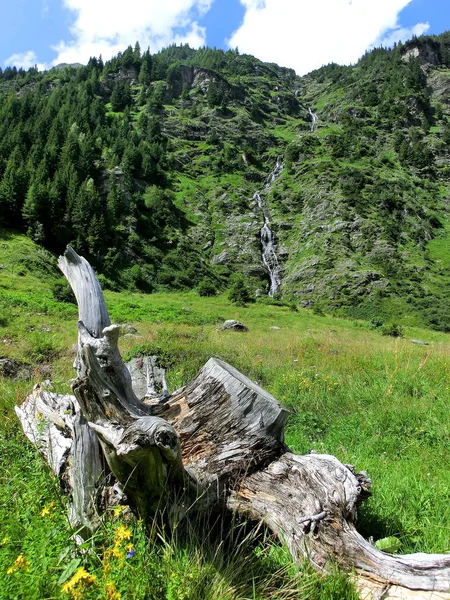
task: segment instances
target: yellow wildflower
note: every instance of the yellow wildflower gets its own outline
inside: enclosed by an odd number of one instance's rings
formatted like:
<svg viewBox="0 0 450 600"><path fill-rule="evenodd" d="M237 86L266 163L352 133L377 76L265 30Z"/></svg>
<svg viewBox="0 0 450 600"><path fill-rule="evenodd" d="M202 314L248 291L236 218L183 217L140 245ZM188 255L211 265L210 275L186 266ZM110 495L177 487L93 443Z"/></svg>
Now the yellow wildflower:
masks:
<svg viewBox="0 0 450 600"><path fill-rule="evenodd" d="M104 560L105 564L108 564L111 559L114 558L120 559L124 558L125 554L123 550L121 549L120 544L121 543L116 543L113 547L106 550L104 554Z"/></svg>
<svg viewBox="0 0 450 600"><path fill-rule="evenodd" d="M53 501L44 506L44 507L41 512L41 516L44 517L48 516L52 516L52 514L55 510L55 506Z"/></svg>
<svg viewBox="0 0 450 600"><path fill-rule="evenodd" d="M106 596L107 600L121 600L121 596L119 592L117 590L114 582L112 581L108 581L105 585Z"/></svg>
<svg viewBox="0 0 450 600"><path fill-rule="evenodd" d="M64 583L62 587L62 591L67 594L71 594L73 598L77 598L77 599L82 597L81 592L82 589L90 585L95 584L97 578L84 569L84 567L79 567L71 579Z"/></svg>
<svg viewBox="0 0 450 600"><path fill-rule="evenodd" d="M4 546L8 544L10 540L11 539L7 536L6 536L1 540L0 545L0 546Z"/></svg>
<svg viewBox="0 0 450 600"><path fill-rule="evenodd" d="M111 551L111 555L116 558L120 559L124 557L124 552L121 550L120 545L116 544L112 549Z"/></svg>
<svg viewBox="0 0 450 600"><path fill-rule="evenodd" d="M7 574L11 574L19 570L28 570L29 568L29 563L25 558L24 554L20 554L15 560L13 564L7 570Z"/></svg>
<svg viewBox="0 0 450 600"><path fill-rule="evenodd" d="M132 536L132 533L130 529L122 525L116 529L114 538L116 543L119 542L130 540Z"/></svg>
<svg viewBox="0 0 450 600"><path fill-rule="evenodd" d="M127 506L122 505L118 505L113 509L113 513L115 517L118 517L125 511L126 507Z"/></svg>
<svg viewBox="0 0 450 600"><path fill-rule="evenodd" d="M134 545L132 543L128 543L125 547L127 551L130 551L134 549Z"/></svg>

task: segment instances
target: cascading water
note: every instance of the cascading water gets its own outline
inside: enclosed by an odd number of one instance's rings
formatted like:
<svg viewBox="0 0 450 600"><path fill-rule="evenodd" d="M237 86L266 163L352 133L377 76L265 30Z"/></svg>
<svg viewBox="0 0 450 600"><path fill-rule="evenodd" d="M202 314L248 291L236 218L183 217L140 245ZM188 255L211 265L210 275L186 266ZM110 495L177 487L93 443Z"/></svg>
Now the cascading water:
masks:
<svg viewBox="0 0 450 600"><path fill-rule="evenodd" d="M254 194L253 199L255 200L263 215L264 223L260 233L261 237L262 259L264 264L268 271L270 280L270 287L268 295L272 297L280 290L281 284L281 275L282 267L276 249L273 232L270 228L270 220L268 211L263 197L259 191ZM283 163L278 159L276 164L265 185L265 190L269 190L274 181L279 177L283 169Z"/></svg>
<svg viewBox="0 0 450 600"><path fill-rule="evenodd" d="M316 124L318 120L318 118L317 114L313 112L311 108L308 108L308 111L311 118L311 131L314 132L316 128Z"/></svg>

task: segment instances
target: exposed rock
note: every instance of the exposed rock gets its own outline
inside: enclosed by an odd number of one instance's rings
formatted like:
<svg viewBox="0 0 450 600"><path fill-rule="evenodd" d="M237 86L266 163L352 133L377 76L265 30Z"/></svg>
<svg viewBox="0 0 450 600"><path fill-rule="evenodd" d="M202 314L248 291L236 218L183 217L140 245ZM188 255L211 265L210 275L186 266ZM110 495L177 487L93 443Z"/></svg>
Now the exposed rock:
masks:
<svg viewBox="0 0 450 600"><path fill-rule="evenodd" d="M439 65L439 47L437 43L433 41L423 42L423 40L411 40L405 44L402 59L403 61L408 62L412 59L417 59L421 65Z"/></svg>
<svg viewBox="0 0 450 600"><path fill-rule="evenodd" d="M8 358L0 358L0 375L4 377L16 380L27 380L31 379L32 373L32 368L30 364L24 363Z"/></svg>
<svg viewBox="0 0 450 600"><path fill-rule="evenodd" d="M411 339L411 342L415 344L422 345L430 345L429 342L424 341L416 339Z"/></svg>
<svg viewBox="0 0 450 600"><path fill-rule="evenodd" d="M122 66L119 71L119 77L122 79L129 80L133 83L137 83L138 77L138 71L136 67L134 66L130 66L128 67Z"/></svg>
<svg viewBox="0 0 450 600"><path fill-rule="evenodd" d="M216 329L223 330L245 331L244 332L248 331L248 327L243 324L243 323L236 320L227 320L223 323L224 324Z"/></svg>
<svg viewBox="0 0 450 600"><path fill-rule="evenodd" d="M277 326L272 326L268 329L275 330L281 330L281 328Z"/></svg>
<svg viewBox="0 0 450 600"><path fill-rule="evenodd" d="M133 335L139 335L139 333L137 329L129 324L121 324L120 327L120 336Z"/></svg>

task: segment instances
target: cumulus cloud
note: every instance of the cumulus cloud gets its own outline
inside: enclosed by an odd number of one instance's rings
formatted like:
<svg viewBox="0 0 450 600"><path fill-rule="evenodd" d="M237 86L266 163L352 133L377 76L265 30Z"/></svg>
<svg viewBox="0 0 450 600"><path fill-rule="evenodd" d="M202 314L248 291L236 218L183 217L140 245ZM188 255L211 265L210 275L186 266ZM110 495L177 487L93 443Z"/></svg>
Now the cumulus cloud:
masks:
<svg viewBox="0 0 450 600"><path fill-rule="evenodd" d="M298 74L304 74L331 62L342 64L353 64L368 49L376 45L392 43L401 39L406 40L413 33L423 33L427 28L427 24L420 23L411 29L402 29L397 22L399 14L412 0L316 0L312 2L308 0L240 0L246 10L243 23L233 34L228 42L230 47L238 47L241 52L252 54L263 60L294 68Z"/></svg>
<svg viewBox="0 0 450 600"><path fill-rule="evenodd" d="M410 28L405 28L399 26L390 31L380 40L380 44L384 46L389 47L396 43L400 42L400 41L404 42L407 40L412 38L412 36L421 36L429 30L430 26L428 22L426 23L418 23L414 26Z"/></svg>
<svg viewBox="0 0 450 600"><path fill-rule="evenodd" d="M204 45L206 41L206 30L198 25L198 19L207 12L214 0L129 0L125 2L121 0L63 0L66 8L75 13L75 21L71 29L72 41L62 41L53 48L58 54L52 64L77 62L86 63L91 56L101 56L107 59L138 41L143 49L150 45L152 53L172 43L188 43L192 48Z"/></svg>
<svg viewBox="0 0 450 600"><path fill-rule="evenodd" d="M14 54L5 60L4 63L5 66L15 66L27 70L37 65L39 71L45 70L48 67L42 63L38 63L37 57L34 51L29 50L25 52L21 53Z"/></svg>

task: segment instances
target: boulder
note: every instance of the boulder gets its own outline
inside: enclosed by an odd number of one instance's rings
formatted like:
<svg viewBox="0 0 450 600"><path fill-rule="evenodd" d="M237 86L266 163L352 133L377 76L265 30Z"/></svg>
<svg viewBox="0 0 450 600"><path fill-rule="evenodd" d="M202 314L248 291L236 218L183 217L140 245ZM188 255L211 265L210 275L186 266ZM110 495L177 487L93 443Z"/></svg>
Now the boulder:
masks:
<svg viewBox="0 0 450 600"><path fill-rule="evenodd" d="M247 332L248 331L248 327L243 324L243 323L236 320L226 320L223 324L223 325L217 328L220 330L232 330L236 331Z"/></svg>

